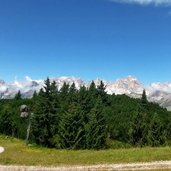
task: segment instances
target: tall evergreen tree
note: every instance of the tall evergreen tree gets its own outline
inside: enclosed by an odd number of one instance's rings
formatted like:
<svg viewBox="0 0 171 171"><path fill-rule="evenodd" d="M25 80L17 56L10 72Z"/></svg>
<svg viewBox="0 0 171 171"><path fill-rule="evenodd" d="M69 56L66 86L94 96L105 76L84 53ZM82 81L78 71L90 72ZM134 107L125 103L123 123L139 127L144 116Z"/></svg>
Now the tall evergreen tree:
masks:
<svg viewBox="0 0 171 171"><path fill-rule="evenodd" d="M129 131L130 143L135 146L139 146L141 147L145 145L146 141L146 128L145 117L143 116L146 116L142 113L136 113L138 114L134 115L132 124Z"/></svg>
<svg viewBox="0 0 171 171"><path fill-rule="evenodd" d="M102 100L99 97L95 105L90 112L88 116L88 122L85 126L86 136L86 148L91 149L100 149L105 148L106 142L106 126L104 117L103 108Z"/></svg>
<svg viewBox="0 0 171 171"><path fill-rule="evenodd" d="M142 95L141 101L143 105L146 105L148 102L146 92L144 88Z"/></svg>
<svg viewBox="0 0 171 171"><path fill-rule="evenodd" d="M76 88L75 83L73 83L69 88L68 97L69 103L71 103L76 102L74 103L78 102L78 92Z"/></svg>
<svg viewBox="0 0 171 171"><path fill-rule="evenodd" d="M52 146L51 141L53 137L56 133L56 125L58 121L57 118L57 108L56 103L55 94L53 94L54 89L56 89L54 84L51 84L49 78L46 79L44 89L41 89L39 93L35 108L33 120L33 127L32 129L37 143L46 146L50 147Z"/></svg>
<svg viewBox="0 0 171 171"><path fill-rule="evenodd" d="M6 135L8 135L13 136L16 129L12 116L12 113L11 113L9 108L7 108L3 111L2 112L0 116L0 132Z"/></svg>
<svg viewBox="0 0 171 171"><path fill-rule="evenodd" d="M84 148L85 144L83 143L85 142L84 139L85 138L84 135L85 135L84 131L84 127L83 116L81 108L76 104L75 105L74 103L69 106L67 111L63 114L59 125L59 143L61 148L66 149L80 149Z"/></svg>
<svg viewBox="0 0 171 171"><path fill-rule="evenodd" d="M87 98L88 92L85 86L80 87L80 90L78 92L78 102L83 109L86 109L86 104L87 104L86 100Z"/></svg>
<svg viewBox="0 0 171 171"><path fill-rule="evenodd" d="M62 101L66 101L68 96L69 90L69 86L65 81L64 83L60 90L60 100Z"/></svg>
<svg viewBox="0 0 171 171"><path fill-rule="evenodd" d="M97 96L97 91L96 86L94 81L92 81L90 85L88 90L89 92L93 97Z"/></svg>
<svg viewBox="0 0 171 171"><path fill-rule="evenodd" d="M16 100L20 100L22 96L21 95L20 89L15 96L14 99Z"/></svg>
<svg viewBox="0 0 171 171"><path fill-rule="evenodd" d="M100 81L100 85L97 86L97 91L98 97L99 95L102 99L102 97L105 98L106 96L106 92L105 91L106 87L103 82L104 81Z"/></svg>
<svg viewBox="0 0 171 171"><path fill-rule="evenodd" d="M78 92L78 103L80 106L82 110L83 114L84 122L87 123L88 121L88 116L89 108L87 106L89 105L87 105L89 102L87 96L88 96L88 92L85 86L82 86Z"/></svg>
<svg viewBox="0 0 171 171"><path fill-rule="evenodd" d="M165 143L166 139L166 132L163 127L161 122L157 114L158 113L154 113L154 114L151 121L149 128L147 138L148 136L148 144L151 146L156 146L163 145Z"/></svg>
<svg viewBox="0 0 171 171"><path fill-rule="evenodd" d="M68 97L69 91L69 86L68 83L67 85L65 81L59 92L59 96L60 106L60 111L61 115L66 109L67 111L67 108L69 104L69 102L67 101L69 101Z"/></svg>
<svg viewBox="0 0 171 171"><path fill-rule="evenodd" d="M34 90L33 97L32 97L35 101L36 99L38 95L39 94L35 91Z"/></svg>
<svg viewBox="0 0 171 171"><path fill-rule="evenodd" d="M85 112L89 113L94 106L96 102L98 96L96 86L94 82L95 81L92 81L88 89L87 94L86 102L87 106L86 104L86 109L87 111Z"/></svg>

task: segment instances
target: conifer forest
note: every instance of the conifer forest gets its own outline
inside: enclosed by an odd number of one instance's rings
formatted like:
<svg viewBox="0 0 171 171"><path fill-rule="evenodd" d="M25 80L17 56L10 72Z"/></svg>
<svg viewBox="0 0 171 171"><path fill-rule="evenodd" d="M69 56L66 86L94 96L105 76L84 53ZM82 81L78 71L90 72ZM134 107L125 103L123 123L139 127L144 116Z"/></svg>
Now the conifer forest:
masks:
<svg viewBox="0 0 171 171"><path fill-rule="evenodd" d="M79 89L76 89L75 84L69 85L65 83L63 85L60 89L57 87L55 82L51 82L48 77L43 87L39 92L35 92L31 99L22 99L20 91L17 93L14 99L0 99L0 133L7 136L11 136L22 139L26 138L29 124L29 133L28 142L51 148L64 149L102 149L111 148L110 144L117 142L133 147L156 146L163 146L171 144L171 113L157 104L156 103L148 102L145 90L142 93L141 98L137 99L129 97L126 95L110 95L105 92L105 86L103 82L98 86L92 81L88 88L84 86ZM21 117L20 107L25 104L28 108L29 115L26 117Z"/></svg>

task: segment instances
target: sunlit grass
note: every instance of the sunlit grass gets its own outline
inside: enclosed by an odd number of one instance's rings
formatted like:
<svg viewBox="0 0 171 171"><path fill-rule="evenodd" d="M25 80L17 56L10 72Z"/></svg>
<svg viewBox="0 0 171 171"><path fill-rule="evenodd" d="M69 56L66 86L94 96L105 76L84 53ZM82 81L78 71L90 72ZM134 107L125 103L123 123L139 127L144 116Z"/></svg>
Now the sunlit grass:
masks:
<svg viewBox="0 0 171 171"><path fill-rule="evenodd" d="M113 149L94 151L96 150L80 150L76 151L72 150L63 150L49 149L35 146L31 147L26 146L24 141L13 138L7 138L1 135L0 138L0 146L3 146L5 148L5 152L0 155L0 164L4 164L27 165L34 165L47 166L80 165L84 165L105 164L139 162L146 162L162 160L171 160L171 148L169 147L152 148L148 147L144 148L140 148L118 149Z"/></svg>

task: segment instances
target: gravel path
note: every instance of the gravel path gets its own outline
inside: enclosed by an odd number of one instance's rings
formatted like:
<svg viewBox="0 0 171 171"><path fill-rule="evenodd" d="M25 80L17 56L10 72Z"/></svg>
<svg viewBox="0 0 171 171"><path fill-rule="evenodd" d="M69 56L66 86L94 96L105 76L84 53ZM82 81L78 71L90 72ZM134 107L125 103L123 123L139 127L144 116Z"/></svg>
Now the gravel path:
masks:
<svg viewBox="0 0 171 171"><path fill-rule="evenodd" d="M3 153L4 152L4 148L0 146L0 153Z"/></svg>
<svg viewBox="0 0 171 171"><path fill-rule="evenodd" d="M167 169L171 169L171 161L158 161L156 162L136 163L124 164L116 164L102 165L84 166L72 166L54 167L44 167L36 166L8 166L0 165L0 171L111 171L116 170L120 171L127 170L147 170L162 169L160 170Z"/></svg>

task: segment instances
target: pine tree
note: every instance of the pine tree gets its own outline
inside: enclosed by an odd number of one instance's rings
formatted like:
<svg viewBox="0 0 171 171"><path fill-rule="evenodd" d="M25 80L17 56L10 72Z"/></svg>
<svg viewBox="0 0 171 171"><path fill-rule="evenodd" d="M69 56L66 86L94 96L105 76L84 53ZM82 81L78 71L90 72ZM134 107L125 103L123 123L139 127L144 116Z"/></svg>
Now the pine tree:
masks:
<svg viewBox="0 0 171 171"><path fill-rule="evenodd" d="M7 108L3 111L2 112L0 116L0 126L1 124L0 128L0 132L6 135L8 135L13 136L14 134L14 130L16 129L14 125L14 122L12 117L12 113L11 113L9 108Z"/></svg>
<svg viewBox="0 0 171 171"><path fill-rule="evenodd" d="M84 142L84 134L85 136L84 130L84 126L82 110L81 109L77 104L74 103L69 106L67 111L64 112L61 118L61 120L59 126L59 143L61 148L66 149L83 149L85 145Z"/></svg>
<svg viewBox="0 0 171 171"><path fill-rule="evenodd" d="M35 99L37 98L38 94L36 91L34 91L33 96L32 98Z"/></svg>
<svg viewBox="0 0 171 171"><path fill-rule="evenodd" d="M87 92L86 103L86 113L89 113L96 103L96 102L98 95L95 83L93 82L95 81L92 81L89 87Z"/></svg>
<svg viewBox="0 0 171 171"><path fill-rule="evenodd" d="M68 96L69 90L69 86L68 83L67 85L65 81L64 83L60 90L60 100L62 101L66 101Z"/></svg>
<svg viewBox="0 0 171 171"><path fill-rule="evenodd" d="M103 81L101 81L99 86L97 86L97 95L101 97L103 105L107 106L110 105L110 102L107 94L105 90L106 90L106 86L104 85Z"/></svg>
<svg viewBox="0 0 171 171"><path fill-rule="evenodd" d="M78 92L76 88L75 83L74 83L69 87L68 98L70 104L74 102L76 103L78 99Z"/></svg>
<svg viewBox="0 0 171 171"><path fill-rule="evenodd" d="M69 85L64 82L64 83L59 92L59 97L60 107L60 111L61 115L66 109L67 111L67 108L69 104L68 96L69 92Z"/></svg>
<svg viewBox="0 0 171 171"><path fill-rule="evenodd" d="M16 95L15 95L14 99L16 100L20 100L21 98L21 94L20 89Z"/></svg>
<svg viewBox="0 0 171 171"><path fill-rule="evenodd" d="M144 88L142 95L141 101L143 105L146 105L148 102L146 92Z"/></svg>
<svg viewBox="0 0 171 171"><path fill-rule="evenodd" d="M38 95L34 109L33 124L32 128L33 134L35 137L37 143L46 146L51 147L52 145L51 140L52 142L53 137L56 133L57 132L57 128L56 126L58 122L57 108L56 97L55 99L56 93L53 92L57 89L54 83L52 85L50 82L49 78L46 79L44 89L41 89Z"/></svg>
<svg viewBox="0 0 171 171"><path fill-rule="evenodd" d="M136 113L138 114L134 115L132 124L129 131L130 143L135 146L140 146L141 148L144 144L145 146L146 140L146 130L145 115L142 113Z"/></svg>
<svg viewBox="0 0 171 171"><path fill-rule="evenodd" d="M96 86L93 80L90 85L88 90L91 95L95 97L96 95L97 97L97 91Z"/></svg>
<svg viewBox="0 0 171 171"><path fill-rule="evenodd" d="M165 143L166 139L166 134L165 130L164 130L161 122L157 114L158 113L154 113L154 114L151 121L149 128L147 138L148 136L148 144L151 146L156 146L163 145Z"/></svg>
<svg viewBox="0 0 171 171"><path fill-rule="evenodd" d="M106 142L106 128L104 116L103 110L103 106L102 102L100 98L98 98L96 103L95 105L90 112L88 116L88 122L85 126L86 136L86 148L91 149L100 149L105 148Z"/></svg>
<svg viewBox="0 0 171 171"><path fill-rule="evenodd" d="M106 95L105 88L106 90L106 87L103 82L104 81L100 81L100 85L97 86L97 89L98 95L102 96L101 97Z"/></svg>
<svg viewBox="0 0 171 171"><path fill-rule="evenodd" d="M87 102L86 101L88 92L85 86L82 86L78 92L78 102L82 108L82 109L86 109L86 106Z"/></svg>
<svg viewBox="0 0 171 171"><path fill-rule="evenodd" d="M87 105L89 102L87 96L88 96L88 92L85 86L82 86L78 92L78 103L80 106L83 112L83 114L84 122L87 123L88 121L88 116L87 116L89 112L89 108L87 106L89 105Z"/></svg>

